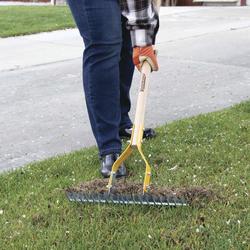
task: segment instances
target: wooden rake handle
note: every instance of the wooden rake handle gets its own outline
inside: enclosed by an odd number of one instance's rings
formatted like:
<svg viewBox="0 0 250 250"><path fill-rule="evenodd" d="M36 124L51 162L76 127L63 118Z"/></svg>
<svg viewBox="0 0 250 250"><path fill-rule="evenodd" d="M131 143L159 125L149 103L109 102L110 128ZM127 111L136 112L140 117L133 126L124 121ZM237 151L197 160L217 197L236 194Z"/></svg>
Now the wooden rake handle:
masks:
<svg viewBox="0 0 250 250"><path fill-rule="evenodd" d="M141 76L140 83L139 92L137 100L136 110L134 123L133 132L131 140L131 145L134 146L140 146L143 136L144 122L146 107L146 102L148 93L149 83L149 76L151 72L151 68L150 64L146 61L145 61L142 66L141 71Z"/></svg>

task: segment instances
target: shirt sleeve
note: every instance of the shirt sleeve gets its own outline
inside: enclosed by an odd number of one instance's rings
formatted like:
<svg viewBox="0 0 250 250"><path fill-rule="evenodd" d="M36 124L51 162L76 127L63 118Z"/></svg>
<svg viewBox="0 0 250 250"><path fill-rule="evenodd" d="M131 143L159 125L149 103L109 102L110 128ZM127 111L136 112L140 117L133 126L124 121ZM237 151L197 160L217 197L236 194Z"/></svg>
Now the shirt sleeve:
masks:
<svg viewBox="0 0 250 250"><path fill-rule="evenodd" d="M122 14L128 19L127 23L127 27L131 33L131 38L133 47L138 46L142 47L154 44L155 42L156 35L158 31L159 25L159 20L158 9L155 3L156 0L120 0Z"/></svg>

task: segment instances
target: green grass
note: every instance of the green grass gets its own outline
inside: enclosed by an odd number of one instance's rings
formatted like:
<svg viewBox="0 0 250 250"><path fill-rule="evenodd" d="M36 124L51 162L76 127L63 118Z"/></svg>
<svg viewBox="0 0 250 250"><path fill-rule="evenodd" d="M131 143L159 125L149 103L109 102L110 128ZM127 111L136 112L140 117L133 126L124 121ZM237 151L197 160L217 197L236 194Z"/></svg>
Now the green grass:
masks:
<svg viewBox="0 0 250 250"><path fill-rule="evenodd" d="M68 7L62 6L58 7L50 6L0 6L0 37L5 37L23 35L55 30L63 29L67 28L71 28L75 26L71 15Z"/></svg>
<svg viewBox="0 0 250 250"><path fill-rule="evenodd" d="M110 205L81 205L67 202L63 188L100 177L98 171L99 165L96 147L53 158L29 165L22 169L0 175L0 249L175 249L249 249L249 230L250 226L249 199L250 167L250 102L246 102L229 109L174 122L157 129L158 137L144 143L144 152L148 155L153 168L153 184L172 187L186 187L201 186L211 188L220 198L208 202L199 206L176 208L164 208ZM132 180L142 181L143 168L137 154L126 163L128 167L133 173ZM174 170L169 170L175 166Z"/></svg>

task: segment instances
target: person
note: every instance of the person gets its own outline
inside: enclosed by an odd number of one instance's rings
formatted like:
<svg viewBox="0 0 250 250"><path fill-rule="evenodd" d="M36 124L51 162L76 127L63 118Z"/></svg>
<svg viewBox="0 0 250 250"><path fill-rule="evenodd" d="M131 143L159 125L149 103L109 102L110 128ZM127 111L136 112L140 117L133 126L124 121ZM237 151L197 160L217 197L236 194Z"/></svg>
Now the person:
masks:
<svg viewBox="0 0 250 250"><path fill-rule="evenodd" d="M100 171L101 175L105 178L109 177L114 162L119 156L121 152L121 137L131 137L132 123L129 114L131 103L129 94L135 66L140 70L143 61L147 60L150 64L153 71L158 71L158 66L157 59L153 47L159 26L159 20L157 6L153 0L68 0L68 4L81 36L85 45L83 57L83 83L87 108L90 122L98 147L101 164ZM127 175L126 167L123 162L117 172L117 177L122 177ZM151 138L155 136L155 131L150 128L144 130L143 138Z"/></svg>

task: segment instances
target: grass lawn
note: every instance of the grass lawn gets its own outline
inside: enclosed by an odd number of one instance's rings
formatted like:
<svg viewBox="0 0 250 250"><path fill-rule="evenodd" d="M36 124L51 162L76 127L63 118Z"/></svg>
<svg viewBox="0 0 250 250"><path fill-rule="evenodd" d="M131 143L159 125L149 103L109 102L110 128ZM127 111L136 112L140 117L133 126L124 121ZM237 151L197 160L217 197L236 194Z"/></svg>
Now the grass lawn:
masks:
<svg viewBox="0 0 250 250"><path fill-rule="evenodd" d="M144 143L144 152L148 155L153 168L153 183L160 186L177 187L192 187L199 186L211 188L220 198L211 200L199 205L179 208L162 208L133 206L105 205L81 205L68 202L65 197L64 188L99 177L99 163L96 148L86 149L32 164L18 170L0 175L0 249L130 249L249 249L249 232L250 224L249 201L250 166L250 101L244 103L222 111L173 122L157 129L158 137ZM138 155L134 155L127 163L128 168L133 174L129 179L141 181L144 170L139 160Z"/></svg>
<svg viewBox="0 0 250 250"><path fill-rule="evenodd" d="M0 6L0 37L5 37L23 35L42 32L45 31L59 30L60 29L71 28L75 26L68 7L64 6L54 7L56 6Z"/></svg>

